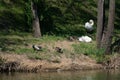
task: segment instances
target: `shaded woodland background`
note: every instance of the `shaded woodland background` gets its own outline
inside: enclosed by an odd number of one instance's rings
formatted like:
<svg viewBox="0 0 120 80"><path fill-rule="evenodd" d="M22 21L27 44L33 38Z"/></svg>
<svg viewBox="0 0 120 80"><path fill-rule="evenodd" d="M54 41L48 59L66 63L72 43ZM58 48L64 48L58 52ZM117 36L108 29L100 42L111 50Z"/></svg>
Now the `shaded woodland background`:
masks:
<svg viewBox="0 0 120 80"><path fill-rule="evenodd" d="M35 1L35 3L37 6L38 13L40 22L40 26L42 34L42 35L46 34L63 35L77 35L79 36L84 35L86 34L86 30L84 29L84 25L89 19L93 19L95 22L94 28L95 28L94 34L96 33L97 21L97 0L59 0L37 0L39 1ZM32 32L32 22L33 18L31 10L31 0L0 0L0 32L7 34L9 34L13 32ZM119 24L120 26L119 20L120 22L120 15L119 17L120 11L120 5L119 7L120 1L118 0L116 2L116 11L115 24L115 28L114 32L115 34L119 34L120 33L120 29ZM104 15L108 15L109 1L110 0L106 0L105 4L106 14ZM106 22L105 24L107 24ZM106 19L107 21L107 18Z"/></svg>

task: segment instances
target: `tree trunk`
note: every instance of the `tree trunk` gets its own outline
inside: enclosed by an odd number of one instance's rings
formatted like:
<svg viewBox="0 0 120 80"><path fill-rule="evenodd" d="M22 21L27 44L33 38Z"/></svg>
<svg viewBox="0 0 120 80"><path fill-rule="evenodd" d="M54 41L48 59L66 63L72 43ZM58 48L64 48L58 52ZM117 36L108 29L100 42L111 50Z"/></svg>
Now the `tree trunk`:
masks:
<svg viewBox="0 0 120 80"><path fill-rule="evenodd" d="M41 37L41 35L40 24L38 15L37 10L37 5L34 5L36 4L31 1L31 7L33 15L33 26L32 24L33 28L33 36L37 38L40 37Z"/></svg>
<svg viewBox="0 0 120 80"><path fill-rule="evenodd" d="M98 15L97 20L98 18L97 23L97 32L96 37L97 47L98 49L101 48L101 42L103 34L104 28L104 0L98 0Z"/></svg>
<svg viewBox="0 0 120 80"><path fill-rule="evenodd" d="M110 49L112 41L112 37L114 28L114 21L115 17L114 19L115 15L115 0L110 0L109 7L109 13L108 22L107 31L105 37L105 41L101 44L103 44L103 48L105 49L105 53L108 54L112 53L111 52L111 49Z"/></svg>

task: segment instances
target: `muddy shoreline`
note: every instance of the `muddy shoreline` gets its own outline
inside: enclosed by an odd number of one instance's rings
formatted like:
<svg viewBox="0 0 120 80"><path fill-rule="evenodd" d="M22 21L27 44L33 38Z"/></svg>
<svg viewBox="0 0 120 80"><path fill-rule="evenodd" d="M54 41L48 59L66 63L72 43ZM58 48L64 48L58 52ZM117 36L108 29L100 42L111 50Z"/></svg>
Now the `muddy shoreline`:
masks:
<svg viewBox="0 0 120 80"><path fill-rule="evenodd" d="M50 61L46 60L42 60L30 59L25 55L10 54L6 54L0 53L0 55L3 60L4 61L0 63L0 72L49 72L58 71L56 72L63 71L70 71L85 70L91 70L106 69L119 69L120 67L120 58L114 57L110 64L109 65L105 63L103 64L104 63L99 64L94 60L90 58L89 57L84 55L80 55L79 57L75 57L74 59L70 58L68 58L64 55L61 55L59 61L54 60L54 59Z"/></svg>

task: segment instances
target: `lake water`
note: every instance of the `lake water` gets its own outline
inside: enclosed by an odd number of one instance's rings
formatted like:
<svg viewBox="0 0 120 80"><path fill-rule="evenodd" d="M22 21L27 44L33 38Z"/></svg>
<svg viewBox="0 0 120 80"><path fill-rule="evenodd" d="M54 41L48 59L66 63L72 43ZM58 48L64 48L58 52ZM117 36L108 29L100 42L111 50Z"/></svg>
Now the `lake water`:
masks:
<svg viewBox="0 0 120 80"><path fill-rule="evenodd" d="M110 71L83 71L67 72L56 72L40 73L0 73L0 80L120 80L120 71L118 70L114 71L114 70Z"/></svg>

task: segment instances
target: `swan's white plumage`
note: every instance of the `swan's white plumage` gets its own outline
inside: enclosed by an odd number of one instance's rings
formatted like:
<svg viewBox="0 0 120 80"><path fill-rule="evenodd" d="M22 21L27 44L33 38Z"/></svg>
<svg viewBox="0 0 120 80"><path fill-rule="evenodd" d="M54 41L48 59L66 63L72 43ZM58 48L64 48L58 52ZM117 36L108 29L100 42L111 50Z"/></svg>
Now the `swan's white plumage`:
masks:
<svg viewBox="0 0 120 80"><path fill-rule="evenodd" d="M92 42L92 38L91 38L87 36L83 36L81 37L80 37L77 39L81 42Z"/></svg>
<svg viewBox="0 0 120 80"><path fill-rule="evenodd" d="M93 29L94 21L92 20L88 20L90 21L85 23L85 27L88 31L92 31Z"/></svg>

